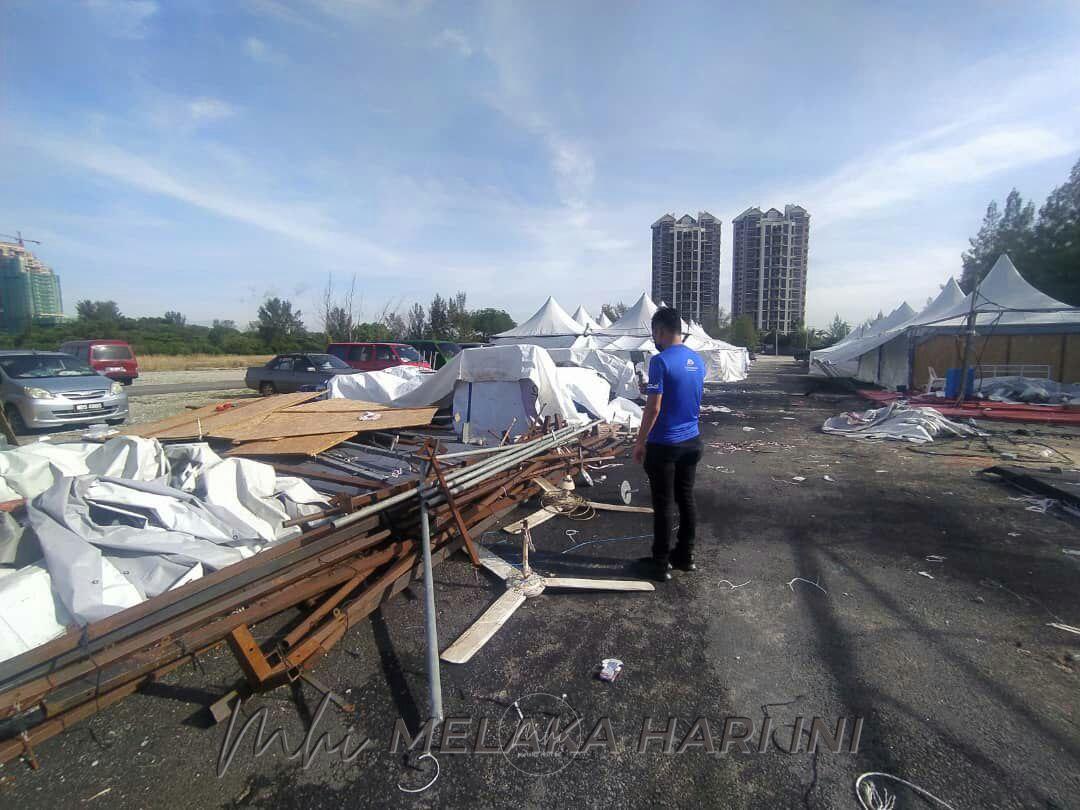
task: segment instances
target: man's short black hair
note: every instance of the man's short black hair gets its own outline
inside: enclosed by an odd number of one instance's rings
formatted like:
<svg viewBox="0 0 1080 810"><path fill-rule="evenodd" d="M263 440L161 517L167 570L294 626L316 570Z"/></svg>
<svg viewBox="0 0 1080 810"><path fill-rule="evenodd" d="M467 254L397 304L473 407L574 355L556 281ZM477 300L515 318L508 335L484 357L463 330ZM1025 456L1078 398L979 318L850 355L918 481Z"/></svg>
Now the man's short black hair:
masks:
<svg viewBox="0 0 1080 810"><path fill-rule="evenodd" d="M676 309L669 307L661 307L656 311L652 317L651 324L653 328L659 327L664 330L673 332L677 334L681 332L682 326L682 321L680 316Z"/></svg>

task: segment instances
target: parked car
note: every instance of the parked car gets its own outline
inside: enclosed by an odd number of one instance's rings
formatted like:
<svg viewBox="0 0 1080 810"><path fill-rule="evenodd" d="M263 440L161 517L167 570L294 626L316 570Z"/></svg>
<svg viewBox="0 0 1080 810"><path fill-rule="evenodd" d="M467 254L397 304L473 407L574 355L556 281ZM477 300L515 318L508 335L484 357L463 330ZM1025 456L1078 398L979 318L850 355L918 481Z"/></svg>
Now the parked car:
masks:
<svg viewBox="0 0 1080 810"><path fill-rule="evenodd" d="M362 371L375 371L402 365L431 369L431 365L423 359L417 349L410 345L400 343L378 342L342 342L330 344L327 349L328 353L339 358L353 368Z"/></svg>
<svg viewBox="0 0 1080 810"><path fill-rule="evenodd" d="M245 377L245 386L259 391L264 396L280 393L292 393L302 389L314 390L323 386L333 377L340 374L352 374L357 372L338 357L327 353L291 353L277 356L263 366L248 368Z"/></svg>
<svg viewBox="0 0 1080 810"><path fill-rule="evenodd" d="M60 346L59 351L76 357L99 373L128 385L139 376L138 364L134 353L129 344L120 340L81 340L66 342Z"/></svg>
<svg viewBox="0 0 1080 810"><path fill-rule="evenodd" d="M411 340L407 343L418 351L422 360L428 364L430 368L437 369L441 368L462 350L461 345L450 341L420 340Z"/></svg>
<svg viewBox="0 0 1080 810"><path fill-rule="evenodd" d="M123 423L128 415L128 399L121 383L107 378L76 357L66 353L19 350L0 351L0 398L6 417L16 433L36 429L104 421L113 424Z"/></svg>

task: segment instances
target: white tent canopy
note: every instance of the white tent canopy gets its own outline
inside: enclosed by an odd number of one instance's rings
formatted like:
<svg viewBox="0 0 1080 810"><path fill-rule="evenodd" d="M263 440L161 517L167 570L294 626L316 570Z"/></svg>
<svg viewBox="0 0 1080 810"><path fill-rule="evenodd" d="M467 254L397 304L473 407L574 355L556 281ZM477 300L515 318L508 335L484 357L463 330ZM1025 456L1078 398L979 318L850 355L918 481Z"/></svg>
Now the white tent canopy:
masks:
<svg viewBox="0 0 1080 810"><path fill-rule="evenodd" d="M572 317L577 323L591 332L595 332L603 328L601 324L594 319L592 317L586 308L582 304L574 313Z"/></svg>
<svg viewBox="0 0 1080 810"><path fill-rule="evenodd" d="M577 338L586 331L585 327L568 314L553 297L549 297L534 315L523 323L492 337L491 343L496 345L519 344L531 344L551 348L573 347Z"/></svg>
<svg viewBox="0 0 1080 810"><path fill-rule="evenodd" d="M612 326L612 322L602 310L597 322L601 328Z"/></svg>

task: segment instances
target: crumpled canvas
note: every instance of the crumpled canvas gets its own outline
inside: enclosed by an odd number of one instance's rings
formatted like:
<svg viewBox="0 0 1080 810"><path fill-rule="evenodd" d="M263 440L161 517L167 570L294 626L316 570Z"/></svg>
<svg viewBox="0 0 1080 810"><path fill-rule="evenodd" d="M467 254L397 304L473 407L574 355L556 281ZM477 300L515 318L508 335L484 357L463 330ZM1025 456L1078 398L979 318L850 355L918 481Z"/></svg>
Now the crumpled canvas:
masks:
<svg viewBox="0 0 1080 810"><path fill-rule="evenodd" d="M917 444L932 442L936 436L979 436L983 434L974 427L949 420L933 407L909 407L905 402L893 402L882 408L841 414L825 421L822 428L823 432L855 438L890 439L906 441Z"/></svg>

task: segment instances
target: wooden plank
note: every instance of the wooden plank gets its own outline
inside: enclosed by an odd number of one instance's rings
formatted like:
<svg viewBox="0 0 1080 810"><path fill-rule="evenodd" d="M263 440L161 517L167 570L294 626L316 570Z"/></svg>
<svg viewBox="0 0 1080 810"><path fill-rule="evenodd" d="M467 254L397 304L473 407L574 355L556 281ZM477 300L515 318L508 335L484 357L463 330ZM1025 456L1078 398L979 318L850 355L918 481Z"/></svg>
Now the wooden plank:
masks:
<svg viewBox="0 0 1080 810"><path fill-rule="evenodd" d="M428 425L438 409L432 407L409 409L392 409L347 413L271 413L261 423L253 425L248 424L213 429L209 434L216 437L241 442L285 437L347 432L353 433Z"/></svg>
<svg viewBox="0 0 1080 810"><path fill-rule="evenodd" d="M431 448L429 456L430 465L437 478L445 496L448 505L451 511L460 535L463 539L473 565L478 567L480 563L476 548L466 525L456 504L450 488L447 483L433 449Z"/></svg>
<svg viewBox="0 0 1080 810"><path fill-rule="evenodd" d="M122 435L132 435L147 438L154 437L159 433L195 423L196 419L205 419L222 412L218 410L223 404L232 403L232 407L225 409L231 411L249 405L254 399L230 400L225 403L214 403L192 410L187 410L180 414L151 422L127 426L119 431Z"/></svg>
<svg viewBox="0 0 1080 810"><path fill-rule="evenodd" d="M270 414L288 407L304 403L321 395L320 392L297 392L289 394L280 394L255 400L241 408L230 409L201 419L202 436L217 435L215 431L231 428L250 427L260 422ZM186 422L174 428L156 433L158 439L181 439L199 437L199 426L192 417ZM325 429L319 432L334 432Z"/></svg>
<svg viewBox="0 0 1080 810"><path fill-rule="evenodd" d="M502 531L513 534L521 534L526 528L530 529L547 521L557 516L556 512L543 508L522 519L506 525L502 527Z"/></svg>
<svg viewBox="0 0 1080 810"><path fill-rule="evenodd" d="M650 507L634 506L622 504L615 504L591 501L587 503L595 509L605 511L627 512L645 514L652 514L654 510Z"/></svg>
<svg viewBox="0 0 1080 810"><path fill-rule="evenodd" d="M370 411L386 410L390 407L382 404L339 398L310 402L290 407L284 412L293 413L316 413Z"/></svg>
<svg viewBox="0 0 1080 810"><path fill-rule="evenodd" d="M320 434L271 439L243 443L230 449L223 454L226 456L301 455L314 456L347 440L355 434L351 432L339 432L341 433Z"/></svg>

